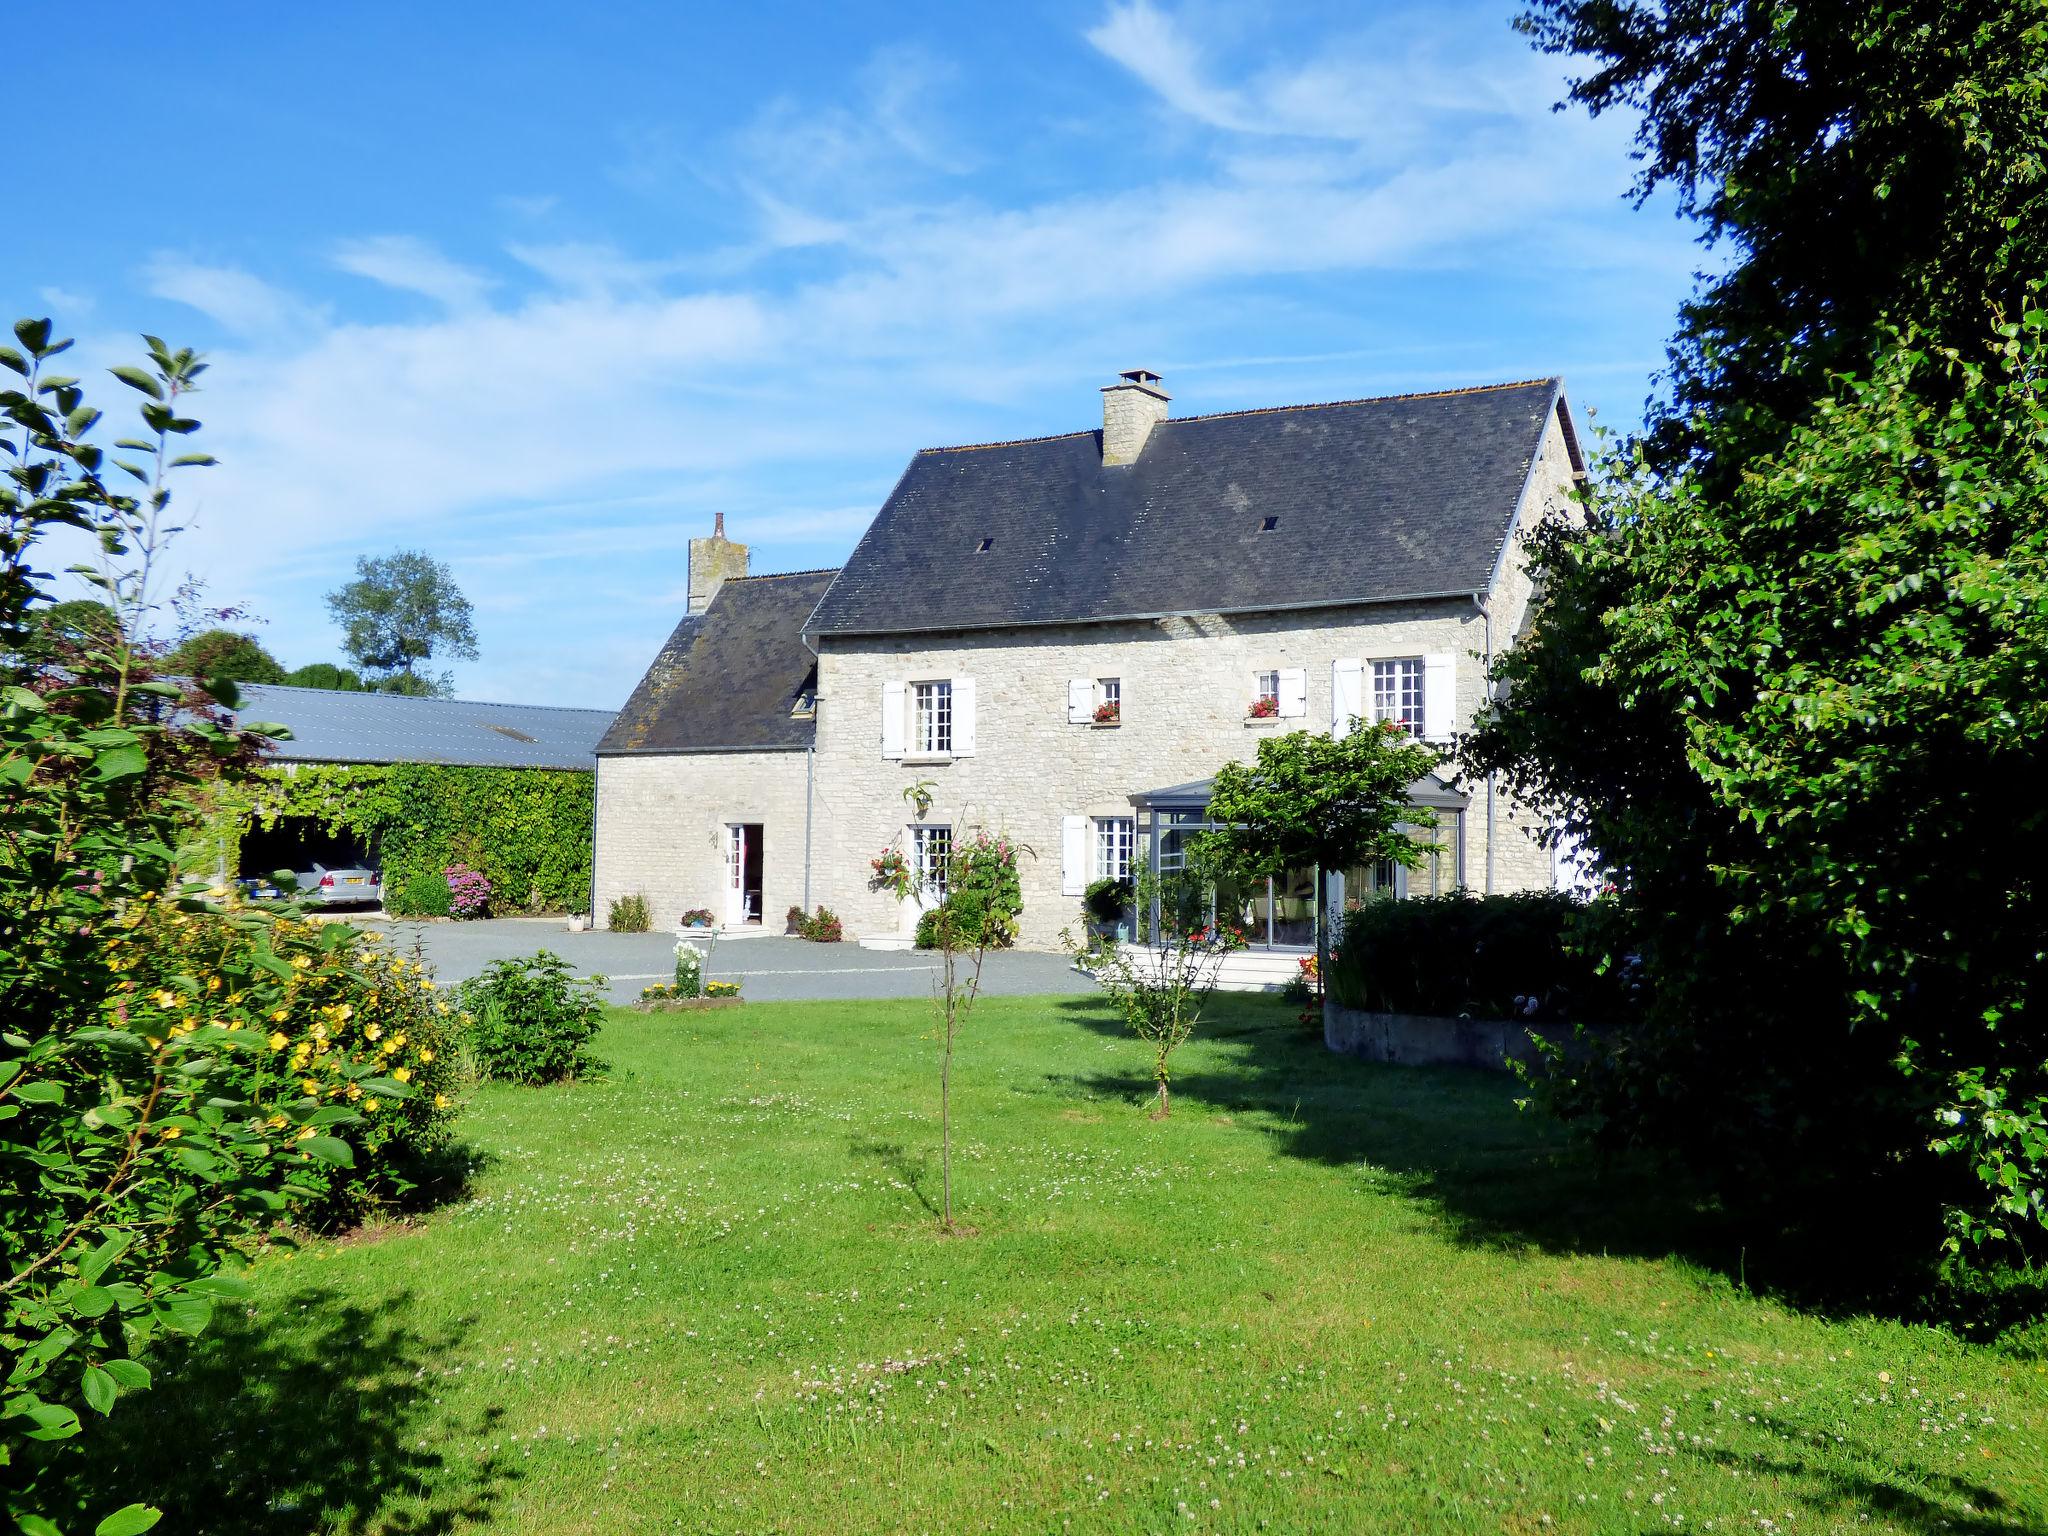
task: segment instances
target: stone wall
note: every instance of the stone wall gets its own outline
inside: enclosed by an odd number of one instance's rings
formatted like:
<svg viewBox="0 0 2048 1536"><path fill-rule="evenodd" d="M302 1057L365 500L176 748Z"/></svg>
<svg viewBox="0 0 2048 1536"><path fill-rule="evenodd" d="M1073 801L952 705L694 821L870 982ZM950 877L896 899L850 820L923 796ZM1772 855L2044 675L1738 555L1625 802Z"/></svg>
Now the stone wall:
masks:
<svg viewBox="0 0 2048 1536"><path fill-rule="evenodd" d="M1454 1065L1506 1071L1511 1062L1530 1060L1536 1055L1526 1028L1513 1022L1369 1012L1324 1002L1324 1029L1327 1048L1375 1061L1417 1066Z"/></svg>
<svg viewBox="0 0 2048 1536"><path fill-rule="evenodd" d="M596 925L604 925L611 900L637 892L647 897L655 928L670 929L684 911L703 906L723 918L725 910L725 828L728 823L760 823L763 827L763 921L769 929L780 933L785 910L803 901L806 755L804 751L610 755L599 759L596 793Z"/></svg>

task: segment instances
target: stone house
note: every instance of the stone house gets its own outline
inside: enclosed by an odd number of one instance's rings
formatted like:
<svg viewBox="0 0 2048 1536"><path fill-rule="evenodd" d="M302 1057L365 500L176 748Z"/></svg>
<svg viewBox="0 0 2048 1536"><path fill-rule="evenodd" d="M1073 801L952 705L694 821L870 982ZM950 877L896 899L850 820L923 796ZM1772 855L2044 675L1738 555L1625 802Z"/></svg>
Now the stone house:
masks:
<svg viewBox="0 0 2048 1536"><path fill-rule="evenodd" d="M1426 740L1448 740L1481 707L1492 652L1513 642L1530 599L1521 537L1547 513L1566 508L1585 464L1560 380L1174 419L1158 375L1135 370L1103 391L1102 429L917 454L841 571L735 578L745 554L721 536L691 544L710 574L681 625L599 749L597 857L601 915L608 895L642 889L670 922L679 902L751 921L822 901L868 942L903 942L917 905L869 887L870 860L885 847L902 850L933 886L955 835L1000 831L1033 851L1024 859L1021 943L1052 948L1093 880L1126 875L1136 860L1171 866L1222 762L1250 757L1264 733L1391 719ZM1384 888L1545 888L1558 880L1537 828L1497 786L1429 780L1414 788L1435 815L1439 853L1425 870L1328 872L1327 899ZM1276 976L1314 944L1317 872L1230 895L1273 957ZM930 807L921 817L905 791L922 788Z"/></svg>

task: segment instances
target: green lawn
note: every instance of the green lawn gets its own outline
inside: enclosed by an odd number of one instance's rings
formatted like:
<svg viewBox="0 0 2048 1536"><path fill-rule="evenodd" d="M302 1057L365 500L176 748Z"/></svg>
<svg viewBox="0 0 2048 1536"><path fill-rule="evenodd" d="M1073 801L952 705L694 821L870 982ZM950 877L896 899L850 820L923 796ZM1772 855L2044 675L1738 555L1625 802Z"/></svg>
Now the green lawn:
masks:
<svg viewBox="0 0 2048 1536"><path fill-rule="evenodd" d="M970 1236L936 1235L936 1056L922 1004L801 1004L652 1017L618 1014L600 1042L609 1076L558 1090L480 1089L464 1123L484 1162L470 1198L405 1229L307 1248L259 1267L258 1298L146 1397L123 1402L94 1480L104 1492L164 1499L167 1531L856 1532L931 1531L2038 1531L2048 1527L2048 1366L1894 1321L1805 1315L1743 1293L1726 1273L1673 1255L1681 1237L1655 1187L1593 1179L1490 1076L1376 1067L1330 1057L1274 1002L1219 1003L1209 1035L1182 1051L1175 1115L1148 1119L1143 1054L1088 1001L989 1000L971 1022L958 1063L956 1192Z"/></svg>

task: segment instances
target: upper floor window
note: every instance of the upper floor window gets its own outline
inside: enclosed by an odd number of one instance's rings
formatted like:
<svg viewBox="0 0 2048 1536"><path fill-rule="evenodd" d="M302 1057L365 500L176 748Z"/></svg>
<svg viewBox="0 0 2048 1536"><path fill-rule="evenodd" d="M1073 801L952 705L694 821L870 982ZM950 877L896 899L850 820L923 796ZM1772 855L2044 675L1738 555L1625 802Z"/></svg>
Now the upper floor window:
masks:
<svg viewBox="0 0 2048 1536"><path fill-rule="evenodd" d="M1391 722L1410 735L1421 737L1425 728L1424 695L1425 666L1421 657L1372 661L1372 707L1374 722Z"/></svg>
<svg viewBox="0 0 2048 1536"><path fill-rule="evenodd" d="M949 680L914 683L914 752L928 755L950 754L953 748L952 685Z"/></svg>

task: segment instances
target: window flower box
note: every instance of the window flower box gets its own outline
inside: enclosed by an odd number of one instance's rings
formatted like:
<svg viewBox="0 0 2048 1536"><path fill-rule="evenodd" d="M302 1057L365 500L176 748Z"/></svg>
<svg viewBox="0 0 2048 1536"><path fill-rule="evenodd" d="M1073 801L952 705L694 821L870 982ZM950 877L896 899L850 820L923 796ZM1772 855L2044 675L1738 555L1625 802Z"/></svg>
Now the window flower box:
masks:
<svg viewBox="0 0 2048 1536"><path fill-rule="evenodd" d="M1263 694L1253 700L1247 712L1247 720L1268 720L1277 718L1279 711L1279 702L1277 697L1269 694Z"/></svg>
<svg viewBox="0 0 2048 1536"><path fill-rule="evenodd" d="M1112 727L1120 725L1120 700L1107 700L1097 705L1093 711L1092 724L1098 727Z"/></svg>

